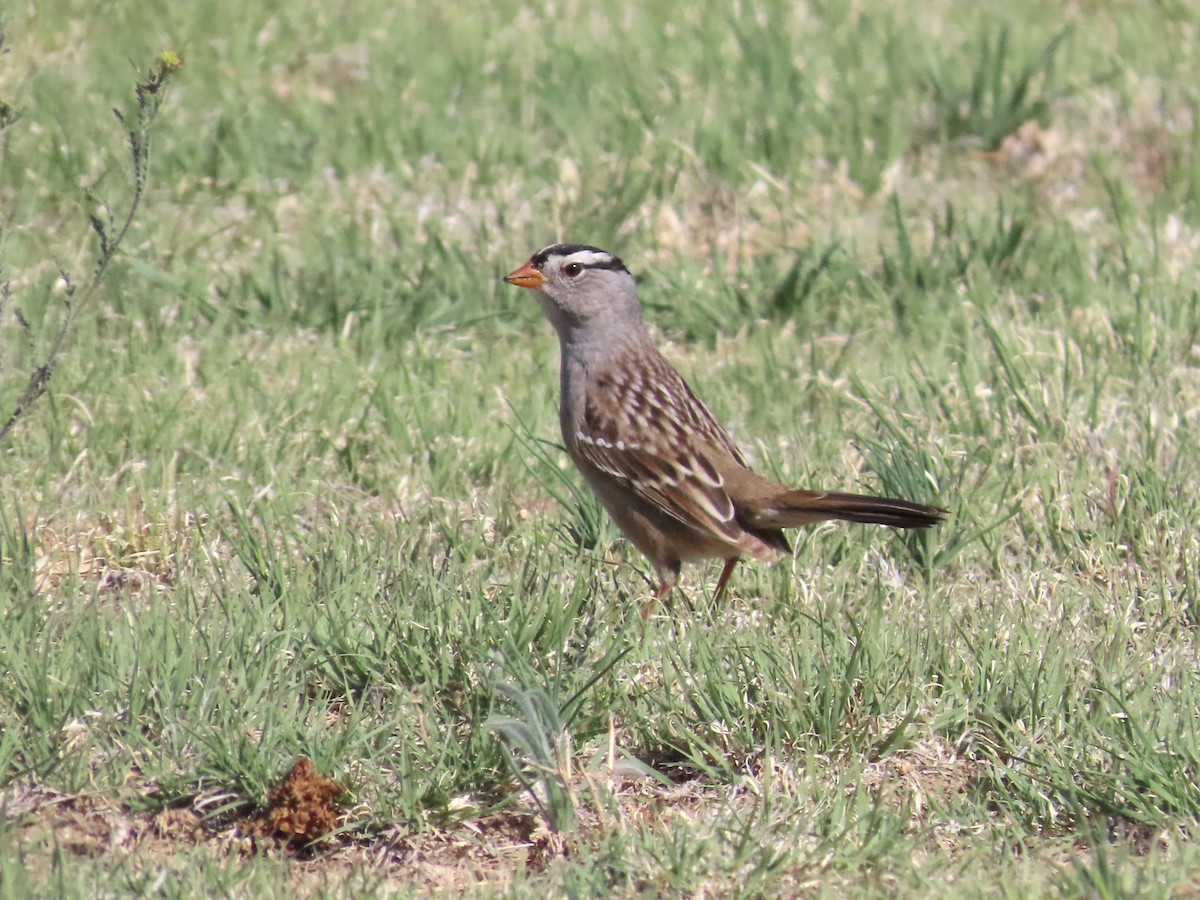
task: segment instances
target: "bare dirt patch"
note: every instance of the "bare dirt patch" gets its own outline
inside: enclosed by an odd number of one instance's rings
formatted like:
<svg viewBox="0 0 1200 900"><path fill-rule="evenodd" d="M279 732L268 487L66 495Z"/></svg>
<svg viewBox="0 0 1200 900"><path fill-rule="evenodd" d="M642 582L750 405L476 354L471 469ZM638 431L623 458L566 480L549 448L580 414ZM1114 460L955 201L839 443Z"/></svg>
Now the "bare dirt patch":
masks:
<svg viewBox="0 0 1200 900"><path fill-rule="evenodd" d="M50 858L56 851L106 867L154 868L196 852L235 864L258 857L286 857L298 884L313 887L352 875L411 889L458 893L474 889L503 890L522 874L542 872L577 853L598 835L618 827L669 828L719 810L725 802L723 789L693 781L668 786L645 777L606 776L601 787L615 803L606 810L581 806L578 828L570 834L554 833L531 808L520 806L414 833L402 825L356 829L338 805L345 788L319 774L309 760L301 758L268 796L265 809L207 817L189 805L134 813L132 799L66 795L29 784L11 785L0 807L7 810L7 838L31 858Z"/></svg>

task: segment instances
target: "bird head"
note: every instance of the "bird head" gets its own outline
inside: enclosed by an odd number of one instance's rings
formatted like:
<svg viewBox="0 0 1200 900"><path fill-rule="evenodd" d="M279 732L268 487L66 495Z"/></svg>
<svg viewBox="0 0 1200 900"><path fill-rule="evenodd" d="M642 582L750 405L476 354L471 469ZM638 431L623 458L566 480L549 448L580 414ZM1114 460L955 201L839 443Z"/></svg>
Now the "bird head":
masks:
<svg viewBox="0 0 1200 900"><path fill-rule="evenodd" d="M545 314L563 338L574 335L581 329L601 329L641 324L642 316L633 278L620 259L608 252L592 246L559 243L541 249L522 266L505 276L504 281L534 291Z"/></svg>

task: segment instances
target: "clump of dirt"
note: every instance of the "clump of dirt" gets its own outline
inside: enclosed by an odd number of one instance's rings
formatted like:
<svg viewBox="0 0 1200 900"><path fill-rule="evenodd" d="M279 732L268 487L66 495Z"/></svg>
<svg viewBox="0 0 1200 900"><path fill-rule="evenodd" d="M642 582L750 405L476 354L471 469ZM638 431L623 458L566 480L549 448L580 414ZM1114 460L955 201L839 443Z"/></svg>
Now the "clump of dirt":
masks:
<svg viewBox="0 0 1200 900"><path fill-rule="evenodd" d="M267 793L267 809L248 823L246 833L259 837L273 837L295 849L309 844L331 833L339 824L340 815L337 800L344 792L342 787L321 775L311 761L304 757L299 757L286 777Z"/></svg>

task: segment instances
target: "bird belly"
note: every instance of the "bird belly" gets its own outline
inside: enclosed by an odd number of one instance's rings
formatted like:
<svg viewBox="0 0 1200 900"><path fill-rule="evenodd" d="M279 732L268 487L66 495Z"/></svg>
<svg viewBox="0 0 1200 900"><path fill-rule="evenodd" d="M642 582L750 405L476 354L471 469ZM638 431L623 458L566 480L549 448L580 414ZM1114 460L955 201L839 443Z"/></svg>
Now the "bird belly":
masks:
<svg viewBox="0 0 1200 900"><path fill-rule="evenodd" d="M692 527L664 512L651 502L633 494L627 486L583 459L575 457L574 461L602 505L623 533L654 566L661 570L678 570L680 563L713 558L731 558L746 554L762 561L771 561L778 557L778 551L750 532L743 532L736 540Z"/></svg>

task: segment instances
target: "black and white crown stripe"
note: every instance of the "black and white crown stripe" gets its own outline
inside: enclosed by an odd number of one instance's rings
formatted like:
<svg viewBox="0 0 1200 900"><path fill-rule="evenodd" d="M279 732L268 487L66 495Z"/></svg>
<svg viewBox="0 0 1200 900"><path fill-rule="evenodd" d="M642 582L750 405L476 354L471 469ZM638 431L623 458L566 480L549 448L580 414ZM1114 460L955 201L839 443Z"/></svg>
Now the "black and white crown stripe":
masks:
<svg viewBox="0 0 1200 900"><path fill-rule="evenodd" d="M534 254L530 262L540 271L550 259L554 258L560 268L571 263L576 263L586 268L627 271L621 259L606 251L592 246L575 244L555 244L546 247Z"/></svg>

